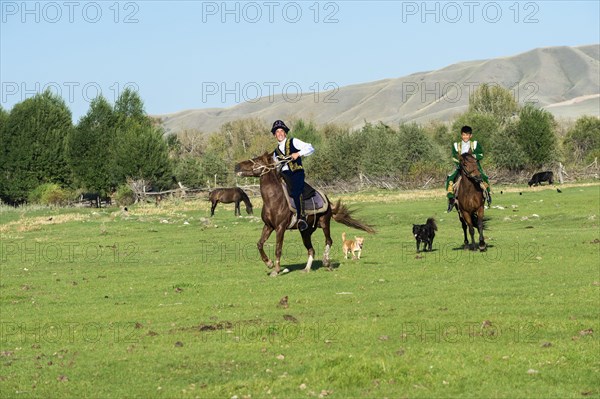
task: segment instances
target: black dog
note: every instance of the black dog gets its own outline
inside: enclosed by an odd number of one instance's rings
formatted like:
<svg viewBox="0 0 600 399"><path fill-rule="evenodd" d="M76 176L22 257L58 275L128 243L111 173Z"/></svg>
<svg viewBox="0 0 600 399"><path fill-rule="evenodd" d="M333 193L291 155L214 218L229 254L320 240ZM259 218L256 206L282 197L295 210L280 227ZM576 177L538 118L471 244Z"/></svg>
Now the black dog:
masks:
<svg viewBox="0 0 600 399"><path fill-rule="evenodd" d="M431 252L432 246L433 240L435 236L435 231L437 231L437 227L434 218L428 218L426 224L420 225L413 225L413 234L416 240L417 253L420 252L420 243L423 242L424 244L424 251L427 251L427 246Z"/></svg>

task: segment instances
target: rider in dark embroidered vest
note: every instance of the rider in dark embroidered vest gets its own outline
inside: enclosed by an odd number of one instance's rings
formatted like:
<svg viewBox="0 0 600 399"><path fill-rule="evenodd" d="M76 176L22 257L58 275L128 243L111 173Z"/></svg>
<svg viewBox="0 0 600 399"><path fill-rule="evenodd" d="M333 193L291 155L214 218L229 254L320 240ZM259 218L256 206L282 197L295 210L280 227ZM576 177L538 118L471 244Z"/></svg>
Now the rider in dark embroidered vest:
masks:
<svg viewBox="0 0 600 399"><path fill-rule="evenodd" d="M291 193L296 209L298 222L297 226L300 231L304 231L309 227L303 214L303 205L302 194L304 187L305 175L301 157L310 155L315 151L310 143L306 143L297 138L288 138L287 135L289 129L282 120L278 120L273 123L271 131L278 141L278 145L274 151L273 156L276 161L291 160L282 166L281 173L291 185Z"/></svg>

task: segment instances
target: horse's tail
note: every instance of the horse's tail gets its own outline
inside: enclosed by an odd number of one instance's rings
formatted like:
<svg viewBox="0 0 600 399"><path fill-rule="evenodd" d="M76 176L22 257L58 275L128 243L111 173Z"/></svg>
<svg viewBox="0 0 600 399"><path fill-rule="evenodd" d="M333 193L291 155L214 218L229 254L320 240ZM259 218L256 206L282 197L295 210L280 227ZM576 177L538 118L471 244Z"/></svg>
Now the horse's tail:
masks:
<svg viewBox="0 0 600 399"><path fill-rule="evenodd" d="M332 209L333 219L337 222L345 225L349 227L355 228L369 233L375 233L375 229L371 226L367 224L361 222L353 218L352 215L354 211L349 209L346 205L341 203L339 199Z"/></svg>
<svg viewBox="0 0 600 399"><path fill-rule="evenodd" d="M437 226L434 218L428 218L426 222L426 224L431 225L434 231L437 231Z"/></svg>
<svg viewBox="0 0 600 399"><path fill-rule="evenodd" d="M247 194L242 190L240 188L241 194L241 198L247 208L251 209L253 208L249 198Z"/></svg>

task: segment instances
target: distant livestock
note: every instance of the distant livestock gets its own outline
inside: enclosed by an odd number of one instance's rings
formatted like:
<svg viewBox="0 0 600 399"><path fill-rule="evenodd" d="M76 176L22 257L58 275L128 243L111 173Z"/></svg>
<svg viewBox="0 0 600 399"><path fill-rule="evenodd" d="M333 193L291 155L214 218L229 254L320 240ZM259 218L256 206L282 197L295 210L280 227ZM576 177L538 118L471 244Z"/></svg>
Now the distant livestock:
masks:
<svg viewBox="0 0 600 399"><path fill-rule="evenodd" d="M550 184L553 184L553 172L551 171L543 171L545 172L540 172L536 173L532 176L531 180L529 180L528 184L531 188L531 186L541 185L541 183L546 181Z"/></svg>
<svg viewBox="0 0 600 399"><path fill-rule="evenodd" d="M103 203L108 206L112 205L112 201L111 196L103 196L98 192L88 192L80 195L79 201L82 203L89 202L90 207L101 208Z"/></svg>
<svg viewBox="0 0 600 399"><path fill-rule="evenodd" d="M221 188L213 190L209 195L209 201L211 201L211 216L214 216L214 211L216 207L219 202L226 203L235 203L235 208L234 213L236 216L240 216L240 202L244 202L246 206L246 212L251 215L253 212L253 208L251 203L246 193L240 188L235 187L233 188Z"/></svg>

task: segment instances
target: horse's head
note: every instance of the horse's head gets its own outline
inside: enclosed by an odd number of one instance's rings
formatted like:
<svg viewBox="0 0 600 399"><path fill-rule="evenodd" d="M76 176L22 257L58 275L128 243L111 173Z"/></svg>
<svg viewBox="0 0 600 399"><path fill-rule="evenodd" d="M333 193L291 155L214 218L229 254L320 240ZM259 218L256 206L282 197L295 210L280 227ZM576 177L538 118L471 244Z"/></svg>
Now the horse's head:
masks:
<svg viewBox="0 0 600 399"><path fill-rule="evenodd" d="M480 176L480 174L476 158L470 153L465 153L459 156L459 160L461 169L468 177L473 177Z"/></svg>
<svg viewBox="0 0 600 399"><path fill-rule="evenodd" d="M272 158L270 153L266 152L263 154L255 158L237 163L234 170L238 176L251 177L258 177L267 173L275 168L274 162Z"/></svg>

